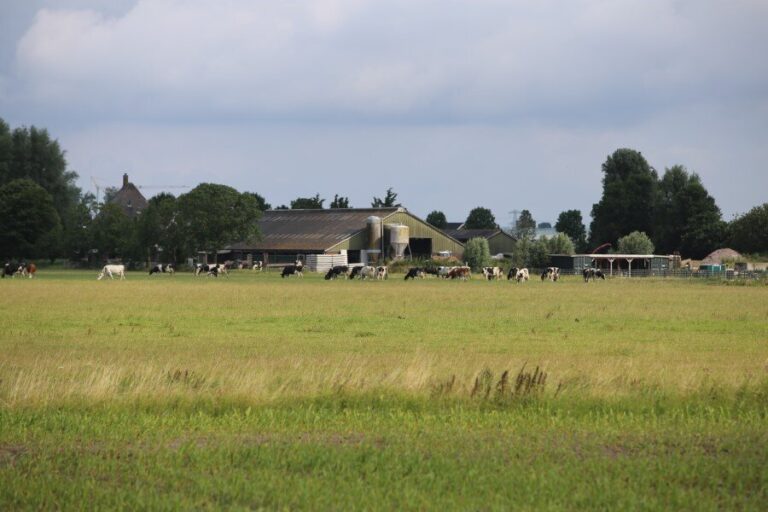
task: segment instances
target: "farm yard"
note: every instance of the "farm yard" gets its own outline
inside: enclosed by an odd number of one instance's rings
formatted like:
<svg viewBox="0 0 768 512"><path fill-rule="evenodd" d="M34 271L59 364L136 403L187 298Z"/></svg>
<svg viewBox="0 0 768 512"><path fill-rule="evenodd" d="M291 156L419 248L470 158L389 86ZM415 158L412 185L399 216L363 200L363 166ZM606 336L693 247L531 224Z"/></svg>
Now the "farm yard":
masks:
<svg viewBox="0 0 768 512"><path fill-rule="evenodd" d="M533 277L528 283L428 279L409 281L395 273L386 281L325 281L319 273L284 279L276 272L235 271L217 280L179 272L175 276L128 272L124 281L96 280L96 272L42 270L35 279L5 279L0 286L0 508L97 508L528 509L763 509L768 499L768 290L763 281L733 287L707 280L613 279L585 284L580 276L565 276L555 283Z"/></svg>

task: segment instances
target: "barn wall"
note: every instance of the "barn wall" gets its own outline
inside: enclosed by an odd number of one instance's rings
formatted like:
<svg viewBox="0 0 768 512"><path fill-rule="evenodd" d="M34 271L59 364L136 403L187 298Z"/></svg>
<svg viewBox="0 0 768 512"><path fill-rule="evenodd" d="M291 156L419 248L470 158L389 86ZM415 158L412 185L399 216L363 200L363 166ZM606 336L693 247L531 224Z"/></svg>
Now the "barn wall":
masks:
<svg viewBox="0 0 768 512"><path fill-rule="evenodd" d="M490 253L493 255L500 253L510 253L514 252L515 246L515 240L509 236L503 233L499 233L488 239Z"/></svg>
<svg viewBox="0 0 768 512"><path fill-rule="evenodd" d="M460 242L452 240L440 231L406 212L396 212L382 219L384 224L402 224L409 227L409 238L432 238L432 249L433 253L437 253L441 251L450 251L455 256L459 258L463 257L464 247Z"/></svg>

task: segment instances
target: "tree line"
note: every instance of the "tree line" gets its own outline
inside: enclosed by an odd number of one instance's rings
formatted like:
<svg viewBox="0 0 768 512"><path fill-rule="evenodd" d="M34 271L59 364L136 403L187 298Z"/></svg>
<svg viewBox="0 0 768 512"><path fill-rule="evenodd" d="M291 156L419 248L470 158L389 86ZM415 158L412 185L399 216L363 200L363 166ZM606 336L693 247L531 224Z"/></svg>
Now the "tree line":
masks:
<svg viewBox="0 0 768 512"><path fill-rule="evenodd" d="M271 205L257 192L241 192L224 185L205 183L178 197L165 193L152 197L141 215L129 218L117 204L97 201L93 195L76 187L77 173L68 169L64 151L45 129L21 127L12 129L0 118L0 258L64 258L75 261L101 261L117 257L142 261L161 258L167 261L179 261L200 251L214 251L236 240L247 240L258 237L258 219ZM619 249L620 239L631 240L652 252L675 253L698 259L724 244L746 253L768 253L768 202L727 223L720 211L698 176L679 164L666 169L661 178L638 151L619 148L603 162L603 197L592 207L589 233L579 210L561 211L554 228L563 235L544 240L535 239L537 224L529 210L522 211L511 229L518 239L515 264L543 267L545 254L583 252L606 242ZM464 229L500 229L490 209L478 206L470 211L464 223ZM323 209L326 200L318 194L312 197L300 197L276 209ZM390 186L381 197L373 196L370 207L398 207L397 194ZM427 222L443 230L448 224L444 213L436 209L427 216ZM329 208L351 208L349 198L336 193Z"/></svg>

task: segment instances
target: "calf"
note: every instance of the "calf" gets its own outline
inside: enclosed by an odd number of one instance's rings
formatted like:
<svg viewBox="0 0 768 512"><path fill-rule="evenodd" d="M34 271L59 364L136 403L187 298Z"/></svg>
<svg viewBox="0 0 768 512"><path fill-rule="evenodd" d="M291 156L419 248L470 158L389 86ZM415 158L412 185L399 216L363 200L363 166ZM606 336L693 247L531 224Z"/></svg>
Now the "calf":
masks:
<svg viewBox="0 0 768 512"><path fill-rule="evenodd" d="M425 275L425 270L416 267L414 268L409 269L405 276L404 280L420 278L423 279Z"/></svg>
<svg viewBox="0 0 768 512"><path fill-rule="evenodd" d="M367 278L371 279L375 279L377 276L377 268L373 266L363 266L360 271L360 277L362 281Z"/></svg>
<svg viewBox="0 0 768 512"><path fill-rule="evenodd" d="M585 283L598 278L605 280L605 276L603 272L599 269L595 268L585 268L583 271L583 275Z"/></svg>
<svg viewBox="0 0 768 512"><path fill-rule="evenodd" d="M121 280L125 279L125 266L121 264L117 265L105 265L100 273L97 278L97 280L101 280L105 275L109 275L110 279L114 279L114 274L119 275Z"/></svg>
<svg viewBox="0 0 768 512"><path fill-rule="evenodd" d="M175 268L173 264L157 264L152 266L149 271L149 275L152 275L156 273L168 273L174 276L175 272Z"/></svg>
<svg viewBox="0 0 768 512"><path fill-rule="evenodd" d="M542 282L546 279L548 279L554 282L559 279L559 267L548 267L542 272L541 277Z"/></svg>
<svg viewBox="0 0 768 512"><path fill-rule="evenodd" d="M335 279L342 275L346 276L349 271L349 267L345 265L335 266L330 269L325 276L325 280Z"/></svg>
<svg viewBox="0 0 768 512"><path fill-rule="evenodd" d="M300 261L296 261L296 263L292 265L288 265L284 267L281 273L281 279L289 276L294 275L301 278L303 277L303 263Z"/></svg>

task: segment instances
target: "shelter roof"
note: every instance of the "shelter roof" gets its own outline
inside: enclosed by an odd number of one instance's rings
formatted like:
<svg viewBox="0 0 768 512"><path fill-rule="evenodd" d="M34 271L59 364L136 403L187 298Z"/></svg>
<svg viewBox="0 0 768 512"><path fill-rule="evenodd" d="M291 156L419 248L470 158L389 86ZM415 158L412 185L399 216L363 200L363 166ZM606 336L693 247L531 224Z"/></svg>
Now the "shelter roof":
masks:
<svg viewBox="0 0 768 512"><path fill-rule="evenodd" d="M251 242L240 242L229 246L230 249L241 250L274 250L323 251L365 229L366 219L371 216L377 216L383 219L392 214L406 209L396 207L386 208L272 210L264 212L259 222L262 239Z"/></svg>
<svg viewBox="0 0 768 512"><path fill-rule="evenodd" d="M464 222L447 222L444 231L461 229L464 224Z"/></svg>
<svg viewBox="0 0 768 512"><path fill-rule="evenodd" d="M516 238L500 229L496 228L497 229L445 229L442 231L449 236L463 243L467 242L470 238L482 238L489 239L501 233L513 239Z"/></svg>

